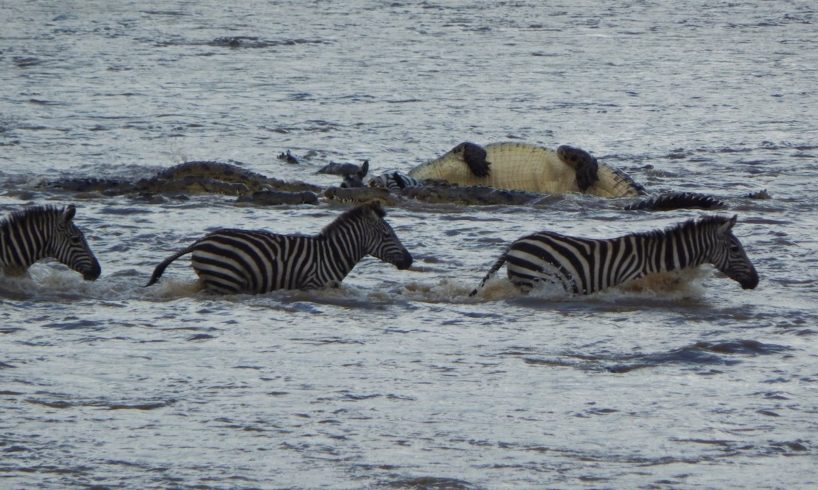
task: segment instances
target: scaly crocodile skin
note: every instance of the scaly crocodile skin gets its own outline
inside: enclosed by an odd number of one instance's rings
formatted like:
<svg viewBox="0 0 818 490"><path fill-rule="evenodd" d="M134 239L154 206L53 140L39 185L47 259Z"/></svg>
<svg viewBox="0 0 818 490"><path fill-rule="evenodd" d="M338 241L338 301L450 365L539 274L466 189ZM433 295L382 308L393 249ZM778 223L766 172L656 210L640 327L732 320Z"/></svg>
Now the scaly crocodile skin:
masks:
<svg viewBox="0 0 818 490"><path fill-rule="evenodd" d="M554 194L561 194L571 192L580 192L576 182L575 170L560 159L554 150L532 144L509 142L484 145L487 155L486 160L491 162L491 171L488 177L477 177L472 174L460 155L451 151L436 159L418 166L408 172L411 177L423 180L441 180L462 185L480 185L503 189L518 190ZM598 181L588 189L586 193L604 197L632 197L645 194L642 188L621 170L600 162L598 173Z"/></svg>

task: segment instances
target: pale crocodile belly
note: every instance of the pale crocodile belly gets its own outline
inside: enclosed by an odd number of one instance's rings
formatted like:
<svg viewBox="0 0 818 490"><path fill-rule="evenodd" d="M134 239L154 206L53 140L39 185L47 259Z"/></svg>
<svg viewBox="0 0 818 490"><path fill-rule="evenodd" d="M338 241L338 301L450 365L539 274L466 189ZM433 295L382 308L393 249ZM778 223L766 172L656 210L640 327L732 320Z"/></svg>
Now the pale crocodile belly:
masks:
<svg viewBox="0 0 818 490"><path fill-rule="evenodd" d="M561 194L580 191L577 185L575 170L560 159L554 150L533 144L507 142L490 144L484 147L487 154L486 158L491 164L491 174L485 178L473 175L459 153L450 152L439 158L418 166L408 173L411 177L423 180L441 180L462 185L481 185L504 189L555 194ZM604 164L599 164L599 180L586 192L603 197L622 197L639 195L639 188L627 175L617 169Z"/></svg>

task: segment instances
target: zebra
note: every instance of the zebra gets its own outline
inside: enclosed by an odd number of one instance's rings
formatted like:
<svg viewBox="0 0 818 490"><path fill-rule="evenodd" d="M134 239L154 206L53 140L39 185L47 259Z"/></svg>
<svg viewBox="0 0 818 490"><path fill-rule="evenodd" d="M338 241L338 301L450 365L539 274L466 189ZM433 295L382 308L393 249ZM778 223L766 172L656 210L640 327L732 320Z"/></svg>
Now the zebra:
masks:
<svg viewBox="0 0 818 490"><path fill-rule="evenodd" d="M666 229L631 234L609 239L594 239L573 237L547 231L524 236L513 242L493 265L480 284L469 296L474 296L492 275L508 262L507 272L510 280L524 291L529 291L538 281L550 281L562 285L566 290L575 294L589 294L655 273L695 267L708 262L746 289L754 289L759 281L758 275L737 237L731 232L738 216L728 217L713 215L678 223Z"/></svg>
<svg viewBox="0 0 818 490"><path fill-rule="evenodd" d="M385 212L377 200L356 207L342 214L315 236L277 234L261 230L221 229L208 234L191 245L167 258L157 266L146 286L156 283L168 265L179 257L192 252L192 266L207 290L220 293L245 293L258 294L280 289L311 289L338 286L344 278L365 255L372 255L403 270L411 266L413 259L384 218Z"/></svg>
<svg viewBox="0 0 818 490"><path fill-rule="evenodd" d="M399 192L405 188L420 187L424 185L423 181L413 178L406 174L398 171L386 172L373 177L366 183L364 181L369 169L369 163L366 159L360 167L349 164L337 167L344 180L339 187L346 188L359 188L368 186L374 188L386 189L391 192ZM319 172L324 173L328 173L327 166Z"/></svg>
<svg viewBox="0 0 818 490"><path fill-rule="evenodd" d="M406 174L395 171L393 172L387 172L372 178L368 184L370 187L387 189L391 192L398 192L403 189L415 187L420 187L424 185L422 181L411 177Z"/></svg>
<svg viewBox="0 0 818 490"><path fill-rule="evenodd" d="M90 248L82 232L72 221L76 211L74 204L62 208L51 206L36 206L13 212L0 222L0 268L6 275L17 276L24 275L32 264L44 258L54 258L73 270L82 274L84 280L94 281L101 275L100 264Z"/></svg>

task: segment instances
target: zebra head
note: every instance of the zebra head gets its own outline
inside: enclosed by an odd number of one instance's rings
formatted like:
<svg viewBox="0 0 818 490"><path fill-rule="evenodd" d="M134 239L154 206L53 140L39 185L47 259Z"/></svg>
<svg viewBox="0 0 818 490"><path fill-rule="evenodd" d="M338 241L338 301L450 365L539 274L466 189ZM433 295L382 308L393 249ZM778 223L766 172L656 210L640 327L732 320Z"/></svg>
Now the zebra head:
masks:
<svg viewBox="0 0 818 490"><path fill-rule="evenodd" d="M51 236L47 239L46 246L48 255L53 257L70 268L82 274L85 280L95 280L101 275L101 268L99 263L90 248L82 232L72 221L76 211L75 205L70 205L58 211L53 223L53 230Z"/></svg>
<svg viewBox="0 0 818 490"><path fill-rule="evenodd" d="M379 259L394 265L400 270L408 269L413 264L413 259L411 255L401 242L390 225L384 219L386 214L379 201L375 201L360 206L366 209L365 219L368 226L368 238L366 243L367 253Z"/></svg>
<svg viewBox="0 0 818 490"><path fill-rule="evenodd" d="M737 237L731 231L737 220L737 214L730 219L723 219L718 222L716 229L716 241L715 246L711 248L709 260L715 267L730 278L738 282L743 289L754 289L759 281L758 274Z"/></svg>
<svg viewBox="0 0 818 490"><path fill-rule="evenodd" d="M341 185L342 188L356 188L365 187L363 179L368 174L369 164L368 160L364 160L360 168L356 171L349 173L343 174L343 181Z"/></svg>

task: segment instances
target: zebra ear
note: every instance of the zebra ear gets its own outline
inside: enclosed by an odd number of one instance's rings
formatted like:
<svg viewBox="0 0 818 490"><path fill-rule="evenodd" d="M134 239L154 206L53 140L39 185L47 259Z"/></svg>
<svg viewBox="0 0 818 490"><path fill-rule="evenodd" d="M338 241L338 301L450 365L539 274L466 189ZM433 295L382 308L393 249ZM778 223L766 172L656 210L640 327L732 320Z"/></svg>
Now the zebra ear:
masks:
<svg viewBox="0 0 818 490"><path fill-rule="evenodd" d="M734 225L736 224L737 220L737 215L733 215L733 217L726 221L721 225L719 227L719 232L722 233L726 233L730 232Z"/></svg>
<svg viewBox="0 0 818 490"><path fill-rule="evenodd" d="M369 164L368 160L364 160L358 173L359 177L362 178L367 175L369 167Z"/></svg>
<svg viewBox="0 0 818 490"><path fill-rule="evenodd" d="M76 207L72 204L67 206L66 207L63 211L63 216L64 220L66 223L71 221L75 215L76 211Z"/></svg>

